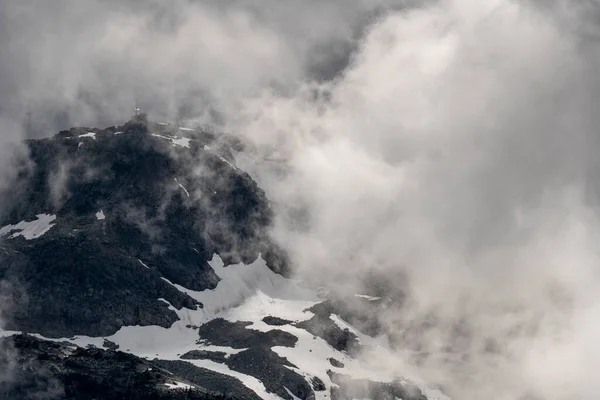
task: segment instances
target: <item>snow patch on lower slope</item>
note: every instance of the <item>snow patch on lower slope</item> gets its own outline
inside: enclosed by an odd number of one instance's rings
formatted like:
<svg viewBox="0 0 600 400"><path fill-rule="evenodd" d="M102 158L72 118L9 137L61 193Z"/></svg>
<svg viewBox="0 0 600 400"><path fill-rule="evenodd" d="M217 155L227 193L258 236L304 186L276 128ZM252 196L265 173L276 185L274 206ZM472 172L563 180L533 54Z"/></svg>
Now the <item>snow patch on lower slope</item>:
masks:
<svg viewBox="0 0 600 400"><path fill-rule="evenodd" d="M14 225L8 225L0 228L0 236L6 235L14 231L18 231L7 237L10 239L22 236L27 240L36 239L43 235L55 225L52 222L56 220L56 215L44 214L37 214L35 220L29 222L25 221L22 221Z"/></svg>
<svg viewBox="0 0 600 400"><path fill-rule="evenodd" d="M166 386L170 389L187 389L192 388L192 386L181 382L176 382L172 384L170 383L165 383Z"/></svg>
<svg viewBox="0 0 600 400"><path fill-rule="evenodd" d="M293 325L268 325L262 318L269 316L296 322L308 320L315 315L306 309L321 301L316 292L301 287L298 282L283 277L271 271L261 257L250 265L238 264L225 267L219 256L215 255L209 263L221 280L214 289L197 292L165 280L171 285L202 303L204 308L177 310L163 298L156 300L166 303L181 319L168 328L156 326L125 326L107 339L119 345L119 350L149 359L180 360L180 356L192 350L200 350L225 353L227 357L245 350L211 345L200 340L195 326L199 326L215 318L222 318L232 322L242 321L251 323L246 328L266 332L277 329L294 335L298 340L295 347L276 346L271 349L280 356L285 358L298 368L290 368L310 382L312 377L317 377L326 385L326 391L315 391L315 400L329 400L330 390L333 385L327 373L328 369L355 379L368 379L376 381L391 381L398 376L403 376L402 371L393 371L381 363L354 359L330 346L325 340ZM278 396L267 391L263 383L256 378L230 369L227 365L210 360L184 360L194 365L236 378L263 399L278 400ZM332 314L331 319L342 329L348 329L358 337L362 345L369 348L374 360L386 359L376 356L388 354L386 348L375 339L361 333L337 316ZM91 344L102 348L105 337L92 337L78 336L70 339L55 339L59 341L68 341L83 347ZM430 400L450 400L445 396L429 390L423 385L419 385ZM333 358L345 364L342 368L334 367L328 359Z"/></svg>
<svg viewBox="0 0 600 400"><path fill-rule="evenodd" d="M182 137L174 136L168 136L156 134L152 134L152 136L157 137L164 139L169 140L173 146L178 147L176 146L188 148L190 147L190 142L192 139Z"/></svg>
<svg viewBox="0 0 600 400"><path fill-rule="evenodd" d="M168 283L202 303L205 308L177 310L164 299L156 299L168 304L169 308L176 312L180 320L168 328L157 326L133 326L123 327L113 335L105 338L121 346L118 349L148 359L180 360L180 356L192 350L216 351L231 355L245 350L206 344L199 340L198 332L193 328L218 317L234 320L254 321L259 322L262 317L268 315L280 315L288 319L292 318L302 320L311 318L313 314L302 311L320 301L312 291L300 287L296 282L275 273L268 268L261 256L251 265L238 264L225 267L219 255L214 255L209 264L221 280L215 289L202 291L193 291L164 279ZM237 378L246 386L258 394L261 398L269 400L278 400L279 397L266 391L264 384L254 377L231 370L227 365L208 360L184 360L197 366ZM76 336L70 339L57 339L61 341L67 340L82 347L92 344L101 348L105 337Z"/></svg>
<svg viewBox="0 0 600 400"><path fill-rule="evenodd" d="M251 265L238 264L225 267L223 262L219 256L215 255L209 263L217 275L221 279L215 289L202 291L193 291L178 285L172 284L179 290L204 304L203 314L200 320L190 320L189 322L197 325L216 317L218 313L227 311L234 307L241 305L256 294L261 293L275 300L292 302L300 301L302 305L308 304L312 305L319 301L314 292L300 287L297 282L283 277L275 273L268 268L265 261L260 257ZM190 318L197 317L197 315L183 315L184 318Z"/></svg>
<svg viewBox="0 0 600 400"><path fill-rule="evenodd" d="M357 336L361 344L367 347L370 354L374 355L372 363L365 360L371 357L354 359L345 352L336 350L323 339L315 336L306 330L289 325L272 326L266 323L262 319L267 316L271 316L298 322L313 318L313 312L304 311L319 301L301 300L289 300L271 297L259 290L257 293L249 297L240 305L220 313L218 316L232 322L240 321L253 322L246 328L266 332L277 329L294 335L298 340L295 347L276 346L271 349L281 357L285 358L298 368L290 368L310 382L311 378L316 376L325 384L326 390L321 392L315 391L315 400L329 400L331 386L336 386L331 380L326 372L330 370L345 375L353 379L366 379L379 382L392 382L400 376L405 376L406 371L399 369L394 370L376 360L383 360L389 357L389 350L385 347L385 343L362 333L335 314L331 315L332 321L342 329L348 329ZM417 385L430 400L451 400L441 392L430 388L422 382L411 377L410 383ZM328 359L333 358L345 364L342 368L334 367Z"/></svg>

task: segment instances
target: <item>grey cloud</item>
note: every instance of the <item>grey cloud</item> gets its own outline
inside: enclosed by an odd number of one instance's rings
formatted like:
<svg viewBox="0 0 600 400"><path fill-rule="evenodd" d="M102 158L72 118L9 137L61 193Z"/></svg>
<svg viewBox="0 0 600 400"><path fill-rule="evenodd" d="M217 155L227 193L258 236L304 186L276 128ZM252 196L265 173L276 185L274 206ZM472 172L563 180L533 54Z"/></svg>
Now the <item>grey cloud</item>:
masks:
<svg viewBox="0 0 600 400"><path fill-rule="evenodd" d="M388 3L400 5L404 2L366 2L355 0L341 5L334 1L281 3L272 1L258 5L241 1L222 2L177 0L173 2L89 0L78 2L63 0L51 4L9 0L2 3L1 24L5 33L0 40L0 50L7 55L0 63L0 86L4 89L0 112L23 116L30 111L37 126L33 134L50 135L52 127L70 124L99 124L129 117L136 99L146 111L158 118L200 118L207 109L226 107L240 98L272 85L281 91L293 88L310 72L330 75L344 66L358 33L371 20L365 13L373 14Z"/></svg>
<svg viewBox="0 0 600 400"><path fill-rule="evenodd" d="M349 281L348 287L360 290L362 271L374 267L407 288L408 302L381 315L400 346L393 358L370 354L371 358L407 373L412 355L408 348L420 350L417 373L439 381L458 398L518 398L534 393L546 399L592 398L597 388L589 373L600 361L595 352L584 354L594 343L588 340L597 329L590 314L597 308L598 254L593 243L598 231L597 175L598 117L593 107L598 101L597 50L583 26L593 26L592 14L561 1L543 8L522 2L450 0L432 6L387 14L364 38L351 66L335 81L293 97L265 96L248 105L235 127L272 152L275 148L293 167L287 178L271 175L268 167L255 173L279 204L306 204L310 221L309 231L297 229L284 217L274 232L292 251L303 276L319 280ZM329 93L327 102L314 102L314 90ZM577 370L562 376L565 365L562 360Z"/></svg>
<svg viewBox="0 0 600 400"><path fill-rule="evenodd" d="M596 2L480 0L445 0L414 4L399 1L243 2L159 2L61 1L45 4L8 0L0 5L0 53L12 55L0 59L1 115L18 125L28 110L42 130L66 123L94 124L128 117L136 99L154 118L187 119L203 124L216 109L225 128L252 143L256 151L248 166L275 203L280 219L272 234L290 251L302 278L328 282L343 291L361 290L366 272L376 270L406 292L407 302L380 314L397 351L365 355L365 362L384 363L399 374L439 382L459 399L516 399L533 393L547 400L593 399L599 388L593 375L600 363L596 347L599 282L595 239L598 235L598 112L599 92Z"/></svg>

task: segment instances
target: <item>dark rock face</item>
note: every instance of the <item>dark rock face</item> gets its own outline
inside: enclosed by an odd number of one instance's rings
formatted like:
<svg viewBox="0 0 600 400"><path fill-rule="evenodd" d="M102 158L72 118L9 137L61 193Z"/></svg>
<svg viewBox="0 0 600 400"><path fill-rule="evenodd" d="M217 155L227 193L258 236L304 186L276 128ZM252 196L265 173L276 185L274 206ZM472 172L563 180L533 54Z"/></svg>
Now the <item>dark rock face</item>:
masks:
<svg viewBox="0 0 600 400"><path fill-rule="evenodd" d="M262 319L262 321L269 325L275 326L279 326L288 325L292 324L292 321L291 321L277 317L271 316L267 316Z"/></svg>
<svg viewBox="0 0 600 400"><path fill-rule="evenodd" d="M345 364L339 361L334 358L329 358L330 364L334 367L339 368L343 368Z"/></svg>
<svg viewBox="0 0 600 400"><path fill-rule="evenodd" d="M382 327L378 318L378 314L377 309L384 306L384 301L381 299L374 301L367 300L356 296L331 296L333 297L313 306L308 310L321 318L329 318L331 314L337 314L341 318L363 333L372 336L376 336L382 332Z"/></svg>
<svg viewBox="0 0 600 400"><path fill-rule="evenodd" d="M314 335L322 338L330 345L338 351L354 351L359 348L360 344L356 335L347 329L342 329L334 322L330 318L326 318L316 315L309 320L295 324L296 327L306 330Z"/></svg>
<svg viewBox="0 0 600 400"><path fill-rule="evenodd" d="M61 132L53 138L27 141L31 162L20 174L15 184L19 190L1 194L12 206L0 213L0 226L35 220L38 214L56 215L53 227L41 237L32 240L4 235L0 255L0 279L24 289L25 296L12 295L14 313L7 318L6 329L36 332L53 337L81 334L96 336L112 334L125 325L156 325L167 327L177 320L177 315L157 298L164 299L177 309L203 307L199 303L172 286L170 282L198 291L215 287L219 279L207 262L215 252L221 255L225 263L253 262L261 252L273 269L285 273L285 255L268 239L267 230L273 216L264 193L249 176L233 166L231 155L226 145L215 143L216 135L188 131L191 140L172 137L173 132L139 119L119 127L102 130L77 128Z"/></svg>
<svg viewBox="0 0 600 400"><path fill-rule="evenodd" d="M294 365L289 363L286 359L279 356L269 348L265 348L253 347L230 357L227 364L231 369L257 378L262 381L268 391L274 393L283 398L291 400L292 398L285 389L290 391L295 396L303 400L308 399L314 399L314 393L311 387L303 377L288 368L289 367L297 368Z"/></svg>
<svg viewBox="0 0 600 400"><path fill-rule="evenodd" d="M287 390L302 400L314 398L313 389L303 377L287 367L297 368L286 360L278 355L270 349L275 346L294 347L297 341L296 337L289 333L275 329L267 332L263 332L246 328L249 323L227 321L223 319L215 319L199 327L199 334L202 340L211 344L245 350L227 357L224 361L230 369L255 377L262 382L267 390L285 399L292 399ZM317 381L316 386L321 387Z"/></svg>
<svg viewBox="0 0 600 400"><path fill-rule="evenodd" d="M186 381L204 388L213 398L255 400L261 400L258 395L246 387L237 379L227 376L202 368L197 367L187 362L178 361L156 360L154 364L172 373L185 379Z"/></svg>
<svg viewBox="0 0 600 400"><path fill-rule="evenodd" d="M234 378L199 368L185 362L149 361L124 353L93 348L83 349L57 343L39 340L29 336L20 335L0 339L0 347L4 350L0 356L0 364L3 368L3 377L0 381L0 398L8 400L35 400L43 399L52 400L75 399L118 400L144 399L151 400L178 400L189 399L200 400L235 399L242 400L246 399L259 400L258 396ZM185 383L191 387L183 389L170 389L167 385L177 382Z"/></svg>
<svg viewBox="0 0 600 400"><path fill-rule="evenodd" d="M1 202L11 206L0 211L0 228L26 221L34 221L39 214L54 215L53 225L42 235L31 240L4 230L0 235L0 319L5 329L39 333L47 337L108 336L127 325L170 327L179 318L175 310L200 308L204 306L176 285L197 291L215 288L220 279L208 263L214 252L220 255L226 265L239 262L252 263L260 253L272 270L285 275L289 272L285 253L269 240L268 232L273 216L264 193L249 176L235 167L232 153L244 145L239 141L210 133L186 131L187 139L181 138L177 127L149 123L142 115L122 126L103 129L74 128L49 139L27 141L31 163L25 163L16 183L17 190L0 194ZM285 330L284 326L300 328L324 339L332 348L351 354L361 346L356 335L332 321L332 313L361 328L366 334L380 330L371 310L381 303L353 298L327 300L310 308L315 317L299 323L270 315L261 321L274 328L265 332L250 328L248 322L231 322L219 317L199 326L186 326L197 331L199 342L236 349L235 354L197 349L186 352L177 360L149 360L118 351L120 346L104 338L102 349L78 347L67 341L53 343L24 334L0 339L0 399L164 400L181 399L240 399L259 400L259 396L236 378L194 365L211 365L196 360L208 360L259 380L268 391L284 399L315 399L315 393L328 390L325 383L278 355L272 347L296 347L298 338ZM420 391L398 382L388 384L353 379L328 371L335 386L327 397L340 400L360 398L381 399L425 400ZM332 367L343 368L345 364L330 358Z"/></svg>
<svg viewBox="0 0 600 400"><path fill-rule="evenodd" d="M271 330L267 332L263 332L245 328L250 323L238 322L231 322L221 318L217 318L203 325L199 329L200 338L213 345L229 347L237 349L241 349L254 347L263 348L269 348L275 346L294 347L298 339L291 334L280 330Z"/></svg>
<svg viewBox="0 0 600 400"><path fill-rule="evenodd" d="M222 352L214 351L196 350L192 350L180 356L181 359L186 360L200 360L204 359L211 360L216 362L225 363L227 358L226 353Z"/></svg>

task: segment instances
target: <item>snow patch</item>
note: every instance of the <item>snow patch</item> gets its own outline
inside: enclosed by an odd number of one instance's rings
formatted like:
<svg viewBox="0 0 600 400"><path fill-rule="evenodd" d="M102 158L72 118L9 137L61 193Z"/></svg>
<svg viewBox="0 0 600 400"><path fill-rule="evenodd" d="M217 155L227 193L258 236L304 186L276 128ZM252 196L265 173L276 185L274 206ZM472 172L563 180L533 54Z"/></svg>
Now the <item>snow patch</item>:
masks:
<svg viewBox="0 0 600 400"><path fill-rule="evenodd" d="M114 135L118 135L124 133L122 131L118 131L114 133Z"/></svg>
<svg viewBox="0 0 600 400"><path fill-rule="evenodd" d="M175 146L190 148L189 144L191 140L191 139L187 138L172 136L168 136L156 134L152 134L152 136L157 137L171 141L172 145Z"/></svg>
<svg viewBox="0 0 600 400"><path fill-rule="evenodd" d="M221 156L219 156L220 160L226 163L230 166L235 170L237 170L237 168L230 162L223 157Z"/></svg>
<svg viewBox="0 0 600 400"><path fill-rule="evenodd" d="M218 157L221 161L226 163L230 166L235 170L237 170L237 167L223 157L218 155L217 155ZM214 154L209 146L205 145L203 147L205 151L207 151L212 153L210 154Z"/></svg>
<svg viewBox="0 0 600 400"><path fill-rule="evenodd" d="M357 297L365 299L371 301L376 301L381 300L381 297L377 297L366 295L358 294L354 294L355 297Z"/></svg>
<svg viewBox="0 0 600 400"><path fill-rule="evenodd" d="M189 144L191 140L192 139L186 138L174 138L170 141L172 141L173 145L183 147L189 148L190 147Z"/></svg>
<svg viewBox="0 0 600 400"><path fill-rule="evenodd" d="M143 266L148 269L150 269L145 263L138 259L139 263Z"/></svg>
<svg viewBox="0 0 600 400"><path fill-rule="evenodd" d="M172 384L170 383L165 383L166 386L170 389L187 389L192 388L192 386L181 382L176 382Z"/></svg>
<svg viewBox="0 0 600 400"><path fill-rule="evenodd" d="M172 284L179 290L189 295L203 304L203 320L197 321L196 325L206 322L215 317L220 312L230 312L231 308L241 305L248 299L251 303L256 299L261 299L261 293L267 297L272 299L274 304L288 300L294 301L303 300L301 307L309 307L318 301L313 292L302 288L294 281L283 277L270 270L261 256L252 264L246 265L242 263L225 267L223 261L218 255L214 255L209 264L221 280L215 289L198 292L187 289L179 285Z"/></svg>
<svg viewBox="0 0 600 400"><path fill-rule="evenodd" d="M98 221L99 220L103 220L105 219L105 215L101 209L100 211L98 211L95 215Z"/></svg>
<svg viewBox="0 0 600 400"><path fill-rule="evenodd" d="M89 132L85 134L78 135L79 138L88 138L88 137L93 139L96 140L96 133L94 132Z"/></svg>
<svg viewBox="0 0 600 400"><path fill-rule="evenodd" d="M179 185L179 187L183 189L189 199L190 195L187 189L180 183L179 182L176 177L175 179L174 177L175 182Z"/></svg>
<svg viewBox="0 0 600 400"><path fill-rule="evenodd" d="M286 387L284 387L284 388L288 394L292 399L293 400L301 400L296 396Z"/></svg>
<svg viewBox="0 0 600 400"><path fill-rule="evenodd" d="M42 214L38 214L36 220L28 222L22 221L15 225L8 225L0 228L0 237L14 231L18 231L9 236L10 239L22 236L27 240L35 239L38 238L44 234L54 226L52 222L56 219L56 215Z"/></svg>
<svg viewBox="0 0 600 400"><path fill-rule="evenodd" d="M340 329L345 330L347 329L358 338L359 343L365 345L372 345L376 346L377 344L372 337L364 334L345 321L337 315L331 313L330 318Z"/></svg>
<svg viewBox="0 0 600 400"><path fill-rule="evenodd" d="M176 311L178 310L170 303L170 302L163 298L158 298L158 301L160 301L164 303L168 306L169 310Z"/></svg>
<svg viewBox="0 0 600 400"><path fill-rule="evenodd" d="M179 130L185 131L189 131L194 132L195 130L195 129L183 127L179 127Z"/></svg>

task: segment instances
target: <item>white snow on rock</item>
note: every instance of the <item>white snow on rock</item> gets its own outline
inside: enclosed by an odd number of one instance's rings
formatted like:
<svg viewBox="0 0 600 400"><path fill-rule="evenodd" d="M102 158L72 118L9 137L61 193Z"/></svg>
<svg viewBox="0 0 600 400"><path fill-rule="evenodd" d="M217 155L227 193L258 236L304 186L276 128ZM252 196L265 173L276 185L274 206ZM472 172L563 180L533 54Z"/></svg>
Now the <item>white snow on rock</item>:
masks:
<svg viewBox="0 0 600 400"><path fill-rule="evenodd" d="M179 130L186 131L190 131L194 132L195 130L195 129L183 127L179 127Z"/></svg>
<svg viewBox="0 0 600 400"><path fill-rule="evenodd" d="M302 311L319 301L312 291L300 287L295 281L284 278L269 269L261 256L251 265L238 264L225 267L219 256L215 255L209 263L221 280L215 289L200 292L187 289L164 279L176 288L203 303L204 308L175 310L165 299L156 299L163 302L176 312L180 319L169 328L157 326L135 326L123 327L113 335L106 338L120 346L120 350L145 358L152 359L156 357L167 360L180 360L180 356L191 350L219 351L230 355L245 350L211 345L198 340L198 331L188 326L197 326L219 317L234 321L241 320L267 325L260 321L264 316L273 315L295 320L303 320L311 318L313 314ZM226 365L208 360L185 360L197 366L237 378L262 398L269 400L278 400L278 396L266 391L264 384L255 378L229 369ZM73 340L66 339L82 347L92 344L101 348L104 337L77 336Z"/></svg>
<svg viewBox="0 0 600 400"><path fill-rule="evenodd" d="M183 189L189 199L190 195L187 189L180 183L179 182L177 178L174 178L175 181L180 188Z"/></svg>
<svg viewBox="0 0 600 400"><path fill-rule="evenodd" d="M156 134L152 134L152 136L161 138L167 140L171 142L173 146L176 146L188 148L191 146L189 144L191 140L192 139L180 137L174 136L168 136Z"/></svg>
<svg viewBox="0 0 600 400"><path fill-rule="evenodd" d="M327 400L333 383L326 372L332 370L355 379L368 379L380 382L392 381L399 376L404 376L405 371L395 370L380 362L390 355L383 342L363 334L333 313L330 318L342 329L348 329L358 337L362 345L367 348L368 353L359 360L351 358L346 352L336 350L324 340L292 325L271 326L262 321L265 316L272 316L296 322L309 320L314 314L306 309L321 301L316 292L302 287L299 282L285 278L271 271L261 256L250 265L238 264L225 267L220 257L215 254L209 264L221 280L213 290L193 291L164 279L168 283L202 303L204 308L178 310L163 298L156 299L166 304L180 319L168 328L157 326L125 326L110 337L93 337L79 336L67 339L51 339L59 341L69 341L81 347L91 344L101 348L105 338L119 345L120 350L148 359L180 360L180 356L192 350L216 351L224 353L228 356L245 350L213 345L199 339L198 331L193 328L216 318L223 318L231 322L244 321L252 323L246 328L265 332L276 329L290 333L299 339L294 347L275 346L271 349L280 356L285 358L298 368L289 367L309 381L314 376L324 381L327 391L315 392L315 400ZM210 360L186 360L194 365L236 378L262 398L268 400L279 400L278 396L267 391L263 383L254 377L230 369L227 365ZM429 400L451 400L439 391L430 389L417 380L410 379L421 388ZM345 364L341 369L330 365L330 357ZM179 381L172 385L185 385ZM148 267L138 259L141 265Z"/></svg>
<svg viewBox="0 0 600 400"><path fill-rule="evenodd" d="M174 138L171 140L173 144L173 145L178 146L189 148L190 147L189 144L191 140L192 139L180 137L182 138Z"/></svg>
<svg viewBox="0 0 600 400"><path fill-rule="evenodd" d="M222 162L226 163L232 168L237 171L237 167L223 157L216 154L212 152L210 147L206 145L203 146L204 150L216 155Z"/></svg>
<svg viewBox="0 0 600 400"><path fill-rule="evenodd" d="M235 170L237 170L237 168L230 162L223 157L221 156L219 156L220 160L226 163L230 166Z"/></svg>
<svg viewBox="0 0 600 400"><path fill-rule="evenodd" d="M145 263L138 259L139 263L143 266L148 269L150 269Z"/></svg>
<svg viewBox="0 0 600 400"><path fill-rule="evenodd" d="M353 334L357 337L359 342L364 345L377 346L377 342L371 337L362 333L337 315L333 314L329 317L339 328L343 330L347 329Z"/></svg>
<svg viewBox="0 0 600 400"><path fill-rule="evenodd" d="M100 211L98 211L95 215L98 221L99 220L103 220L105 219L105 215L101 209Z"/></svg>
<svg viewBox="0 0 600 400"><path fill-rule="evenodd" d="M269 269L264 260L260 257L251 265L238 264L225 267L223 262L217 254L209 263L221 280L215 289L198 292L190 291L176 284L177 288L204 304L204 310L207 320L215 317L221 311L230 311L232 307L243 305L245 301L253 301L262 293L271 298L274 302L283 301L300 301L302 306L311 305L318 301L312 291L300 287L295 281L285 278Z"/></svg>
<svg viewBox="0 0 600 400"><path fill-rule="evenodd" d="M88 132L88 133L80 135L77 136L80 138L88 138L88 137L93 139L96 140L96 133L94 132Z"/></svg>
<svg viewBox="0 0 600 400"><path fill-rule="evenodd" d="M28 222L22 221L14 225L8 225L0 228L0 236L6 235L14 231L18 231L7 237L10 239L15 238L22 235L25 239L30 240L38 238L50 230L54 225L52 222L56 219L56 215L44 214L38 214L36 220Z"/></svg>
<svg viewBox="0 0 600 400"><path fill-rule="evenodd" d="M355 297L357 297L365 299L371 301L377 301L381 299L381 297L377 297L366 295L358 294L354 294Z"/></svg>
<svg viewBox="0 0 600 400"><path fill-rule="evenodd" d="M176 382L172 383L165 383L166 386L170 389L187 389L192 388L192 386L181 382Z"/></svg>
<svg viewBox="0 0 600 400"><path fill-rule="evenodd" d="M301 400L296 396L286 387L284 387L284 388L288 394L292 399L293 400Z"/></svg>

